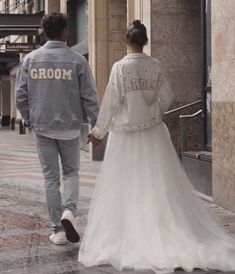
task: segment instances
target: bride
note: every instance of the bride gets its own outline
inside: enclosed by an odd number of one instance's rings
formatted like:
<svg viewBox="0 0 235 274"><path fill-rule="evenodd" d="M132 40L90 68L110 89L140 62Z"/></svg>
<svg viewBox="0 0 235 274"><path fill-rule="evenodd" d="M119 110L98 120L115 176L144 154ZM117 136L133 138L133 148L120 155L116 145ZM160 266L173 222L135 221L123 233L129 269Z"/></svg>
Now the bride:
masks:
<svg viewBox="0 0 235 274"><path fill-rule="evenodd" d="M79 253L79 261L86 267L109 264L118 269L152 270L156 273L171 273L176 268L180 267L189 272L195 268L220 270L225 271L235 270L235 240L225 232L216 222L210 212L195 194L193 188L182 167L171 141L168 129L162 121L162 116L171 103L173 96L170 86L159 61L143 53L143 48L148 42L145 26L138 20L134 20L127 31L126 39L129 50L129 54L113 65L109 81L97 122L88 138L94 145L98 145L106 134L110 130L105 156L97 181L88 217L88 222Z"/></svg>

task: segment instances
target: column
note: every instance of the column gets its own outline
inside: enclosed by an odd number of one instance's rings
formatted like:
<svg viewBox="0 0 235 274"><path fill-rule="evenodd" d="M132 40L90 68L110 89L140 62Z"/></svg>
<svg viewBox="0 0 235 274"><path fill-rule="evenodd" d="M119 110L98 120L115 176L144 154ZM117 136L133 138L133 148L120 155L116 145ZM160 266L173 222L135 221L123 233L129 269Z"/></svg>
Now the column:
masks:
<svg viewBox="0 0 235 274"><path fill-rule="evenodd" d="M60 11L63 13L67 13L67 0L60 0Z"/></svg>
<svg viewBox="0 0 235 274"><path fill-rule="evenodd" d="M109 0L91 0L88 5L89 12L88 17L88 25L89 31L88 29L89 37L88 35L89 57L89 61L94 77L95 77L100 101L101 101L108 79L108 72L109 74L108 65L109 61L108 60L108 4Z"/></svg>
<svg viewBox="0 0 235 274"><path fill-rule="evenodd" d="M9 126L10 124L10 81L11 80L3 78L5 79L2 79L1 92L1 103L2 121L2 126Z"/></svg>
<svg viewBox="0 0 235 274"><path fill-rule="evenodd" d="M88 24L89 34L88 38L89 50L89 61L92 71L97 83L97 87L99 94L100 101L102 100L103 94L106 87L108 81L111 68L113 63L118 60L122 58L126 53L126 48L125 41L124 37L126 29L126 0L92 0L88 2L89 15L88 16Z"/></svg>
<svg viewBox="0 0 235 274"><path fill-rule="evenodd" d="M1 93L2 87L2 81L0 76L0 118L2 115L2 105L1 107L2 103L1 104L2 101L2 91Z"/></svg>
<svg viewBox="0 0 235 274"><path fill-rule="evenodd" d="M235 91L235 81L234 83L235 68L235 1L231 0L221 1L223 0L213 0L212 2L212 140L213 162L213 196L215 203L231 209L235 210L235 184L234 180L235 176Z"/></svg>
<svg viewBox="0 0 235 274"><path fill-rule="evenodd" d="M126 0L90 0L88 3L88 35L89 57L89 63L96 81L99 99L100 103L101 101L108 82L110 71L114 62L122 58L126 53L125 34L127 22L126 23L127 4ZM100 160L103 158L104 146L103 149L93 150L93 159Z"/></svg>
<svg viewBox="0 0 235 274"><path fill-rule="evenodd" d="M16 106L16 89L15 91L16 76L14 75L12 75L10 81L10 97L11 103L10 108L11 124L11 129L15 129L16 115L17 115Z"/></svg>
<svg viewBox="0 0 235 274"><path fill-rule="evenodd" d="M144 48L144 52L149 55L151 55L151 13L152 1L150 0L127 0L127 25L128 25L134 20L141 20L141 21L145 26L147 30L148 39L149 39L148 43Z"/></svg>
<svg viewBox="0 0 235 274"><path fill-rule="evenodd" d="M127 15L127 1L125 0L109 0L109 4L108 8L109 10L108 25L108 47L109 45L108 51L109 55L108 56L108 62L109 64L108 71L108 75L112 67L113 63L119 60L125 56L127 51L125 37L127 22L126 13Z"/></svg>

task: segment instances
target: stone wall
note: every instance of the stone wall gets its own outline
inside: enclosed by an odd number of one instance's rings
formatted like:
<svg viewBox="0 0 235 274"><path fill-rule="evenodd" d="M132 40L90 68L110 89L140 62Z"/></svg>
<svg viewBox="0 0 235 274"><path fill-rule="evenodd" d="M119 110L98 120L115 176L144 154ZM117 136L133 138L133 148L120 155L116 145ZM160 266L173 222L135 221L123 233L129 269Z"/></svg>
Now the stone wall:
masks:
<svg viewBox="0 0 235 274"><path fill-rule="evenodd" d="M60 0L48 0L46 1L45 2L45 12L48 13L54 12L58 12L62 11L60 9Z"/></svg>
<svg viewBox="0 0 235 274"><path fill-rule="evenodd" d="M235 83L234 79L235 71L235 0L213 0L212 3L212 126L213 166L213 193L214 201L219 204L228 208L235 210L235 153Z"/></svg>
<svg viewBox="0 0 235 274"><path fill-rule="evenodd" d="M182 106L202 98L201 89L201 77L202 73L201 58L201 24L200 1L196 0L121 0L90 0L89 5L89 62L96 80L100 101L101 101L108 80L111 67L114 61L123 57L126 53L126 46L124 38L127 24L134 19L141 19L146 26L150 43L143 49L146 53L160 60L167 71L175 94L175 100L171 108ZM170 130L174 144L178 152L180 151L180 139L179 114L192 114L200 108L199 105L180 112L177 112L166 117L165 120ZM191 140L191 148L196 150L201 149L202 125L200 117L191 129L189 124L189 132Z"/></svg>
<svg viewBox="0 0 235 274"><path fill-rule="evenodd" d="M170 131L172 141L177 152L179 156L181 152L181 126L180 122L179 115L186 115L191 114L196 112L200 109L202 108L201 104L196 104L196 105L182 110L178 112L166 115L165 114L164 121L166 124ZM199 115L200 116L193 117L186 121L186 132L188 144L187 150L192 151L199 151L203 150L203 118Z"/></svg>
<svg viewBox="0 0 235 274"><path fill-rule="evenodd" d="M159 59L167 72L175 95L175 100L171 107L174 108L193 102L202 98L201 87L202 76L201 45L201 24L200 1L196 0L152 0L151 3L151 55L156 58ZM181 112L177 112L172 114L165 119L170 129L171 135L174 136L173 140L178 152L180 149L179 119ZM202 122L192 124L194 128L189 132L193 132L196 128L196 132L202 132ZM199 108L192 107L183 112L187 114L191 114ZM192 149L198 150L198 138L195 138L194 145L192 144Z"/></svg>

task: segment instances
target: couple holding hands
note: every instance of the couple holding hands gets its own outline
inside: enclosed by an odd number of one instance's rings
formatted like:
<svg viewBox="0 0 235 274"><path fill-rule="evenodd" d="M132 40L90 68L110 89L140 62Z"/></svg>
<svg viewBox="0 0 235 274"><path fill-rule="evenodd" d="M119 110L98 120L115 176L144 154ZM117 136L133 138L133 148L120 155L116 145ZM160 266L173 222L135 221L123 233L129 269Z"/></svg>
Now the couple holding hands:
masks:
<svg viewBox="0 0 235 274"><path fill-rule="evenodd" d="M145 54L143 50L148 40L145 26L138 20L132 22L126 32L126 39L128 54L113 65L100 110L98 106L95 83L85 57L73 51L65 44L67 37L67 17L59 12L43 16L42 27L49 40L46 44L25 57L18 74L16 85L16 102L26 126L31 126L35 133L38 153L45 181L46 196L49 214L53 227L53 233L49 239L54 244L65 244L69 241L74 243L79 242L80 238L76 221L79 186L79 143L80 129L83 115L87 116L92 128L87 140L96 146L100 145L105 135L110 132L108 139L105 155L97 180L88 216L88 223L79 250L78 260L87 267L105 264L110 264L117 269L152 270L156 273L171 273L179 267L190 273L194 268L222 270L226 271L235 270L235 240L218 225L211 213L196 195L193 188L182 167L174 148L167 128L161 119L173 100L173 95L169 82L159 61ZM64 191L60 193L60 177L59 156L62 164Z"/></svg>

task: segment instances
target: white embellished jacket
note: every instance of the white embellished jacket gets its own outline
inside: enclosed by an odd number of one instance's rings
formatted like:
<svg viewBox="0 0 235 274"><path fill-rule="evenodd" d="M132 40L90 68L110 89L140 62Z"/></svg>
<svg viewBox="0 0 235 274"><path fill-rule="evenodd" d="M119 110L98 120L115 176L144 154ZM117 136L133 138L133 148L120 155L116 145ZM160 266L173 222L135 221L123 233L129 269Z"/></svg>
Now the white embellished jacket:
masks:
<svg viewBox="0 0 235 274"><path fill-rule="evenodd" d="M169 107L173 99L173 94L169 82L166 77L159 61L143 53L132 53L127 55L122 59L114 64L112 68L109 81L102 102L100 112L95 126L91 131L94 136L100 139L104 137L109 130L116 131L133 131L140 130L152 127L161 122L163 115Z"/></svg>

